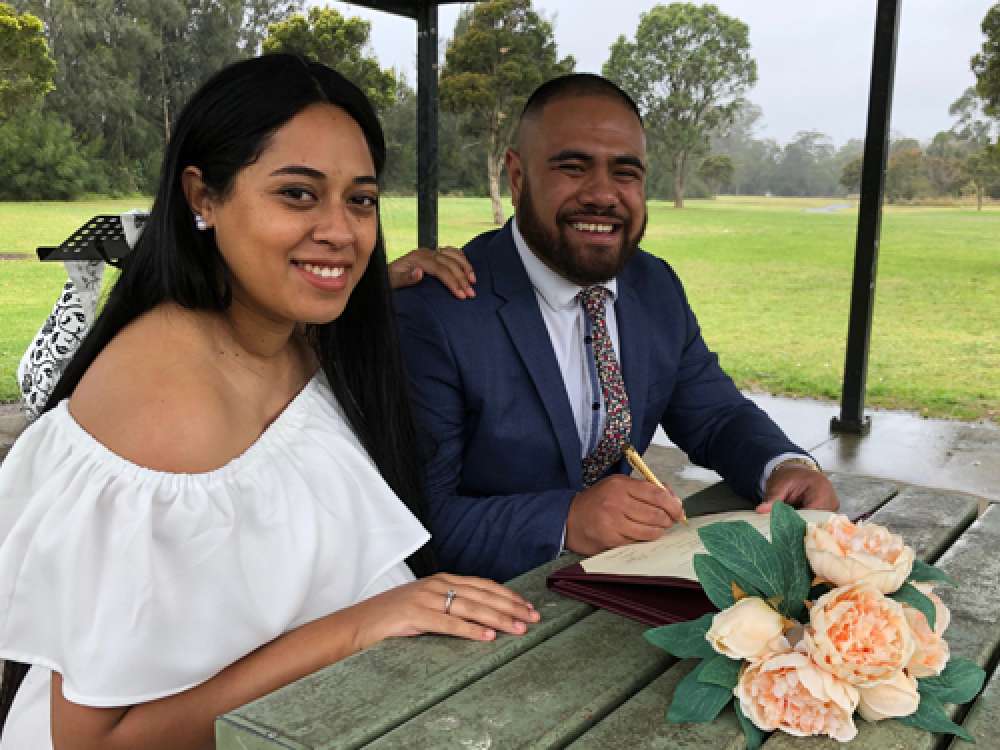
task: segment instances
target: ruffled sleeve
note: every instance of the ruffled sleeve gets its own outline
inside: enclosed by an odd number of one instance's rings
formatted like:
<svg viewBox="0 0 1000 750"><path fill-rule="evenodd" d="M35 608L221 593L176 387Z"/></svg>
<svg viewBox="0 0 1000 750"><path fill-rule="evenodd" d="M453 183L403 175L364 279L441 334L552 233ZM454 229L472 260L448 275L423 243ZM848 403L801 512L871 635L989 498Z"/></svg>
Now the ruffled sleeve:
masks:
<svg viewBox="0 0 1000 750"><path fill-rule="evenodd" d="M44 666L63 674L66 699L91 706L133 705L182 691L205 681L252 650L291 629L411 578L402 561L427 541L428 534L383 481L343 419L325 383L315 378L247 452L217 471L184 476L149 470L123 460L92 438L72 418L65 402L29 427L0 467L0 657Z"/></svg>

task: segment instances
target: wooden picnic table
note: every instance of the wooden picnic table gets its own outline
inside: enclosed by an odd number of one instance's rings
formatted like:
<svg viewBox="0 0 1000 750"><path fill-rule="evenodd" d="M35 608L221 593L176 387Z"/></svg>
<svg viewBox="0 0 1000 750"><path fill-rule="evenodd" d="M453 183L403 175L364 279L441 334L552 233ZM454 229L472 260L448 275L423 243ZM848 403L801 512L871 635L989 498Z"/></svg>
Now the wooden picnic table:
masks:
<svg viewBox="0 0 1000 750"><path fill-rule="evenodd" d="M705 748L735 750L743 747L743 737L731 706L713 723L674 725L663 721L675 686L693 665L689 659L679 661L648 644L642 636L647 626L546 590L546 575L579 558L567 555L513 580L510 585L534 603L543 618L522 637L503 636L488 644L434 636L389 640L221 717L216 723L218 750L330 750L334 748L453 748L468 750L495 748ZM901 533L919 557L944 569L961 587L937 589L953 614L946 636L953 656L962 656L991 669L1000 644L1000 510L971 495L843 474L830 474L848 514L874 513L871 519ZM951 747L946 739L889 720L870 724L858 719L859 737L850 747L875 750L891 748L923 750ZM954 715L977 739L979 749L1000 747L995 727L1000 714L1000 678L993 676L977 701ZM798 738L775 733L765 745L765 750L831 750L842 746L827 738ZM689 510L731 501L731 491L720 483L686 499Z"/></svg>

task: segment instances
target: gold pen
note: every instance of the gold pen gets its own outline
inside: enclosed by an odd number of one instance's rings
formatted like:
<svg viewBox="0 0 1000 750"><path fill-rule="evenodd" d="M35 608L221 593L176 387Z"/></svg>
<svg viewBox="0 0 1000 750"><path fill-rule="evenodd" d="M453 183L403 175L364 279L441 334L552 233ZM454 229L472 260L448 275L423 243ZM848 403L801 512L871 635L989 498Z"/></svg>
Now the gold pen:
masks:
<svg viewBox="0 0 1000 750"><path fill-rule="evenodd" d="M645 463L633 446L627 443L624 449L624 455L633 469L637 471L649 482L662 489L668 490ZM687 525L688 521L682 505L681 510L681 522Z"/></svg>

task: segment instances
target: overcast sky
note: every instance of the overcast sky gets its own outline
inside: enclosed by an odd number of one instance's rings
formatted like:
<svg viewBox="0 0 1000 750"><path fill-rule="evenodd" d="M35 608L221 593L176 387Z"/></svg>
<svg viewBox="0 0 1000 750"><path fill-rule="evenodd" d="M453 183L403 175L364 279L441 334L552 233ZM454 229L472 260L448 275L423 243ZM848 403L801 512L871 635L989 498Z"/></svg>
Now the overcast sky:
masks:
<svg viewBox="0 0 1000 750"><path fill-rule="evenodd" d="M759 81L748 97L763 109L763 122L757 137L772 137L785 144L799 130L813 129L828 133L839 147L850 137L864 137L876 0L715 0L720 10L749 24L752 52L758 63ZM947 108L973 81L968 59L981 47L980 22L994 0L903 0L892 117L893 133L926 140L952 124ZM650 0L534 0L534 6L553 21L560 56L573 54L579 71L599 72L619 34L633 38L641 14L655 4ZM400 68L414 83L416 64L416 35L415 22L343 2L309 0L308 5L329 5L344 13L372 20L372 46L382 65ZM460 5L443 5L439 12L441 53L453 29Z"/></svg>

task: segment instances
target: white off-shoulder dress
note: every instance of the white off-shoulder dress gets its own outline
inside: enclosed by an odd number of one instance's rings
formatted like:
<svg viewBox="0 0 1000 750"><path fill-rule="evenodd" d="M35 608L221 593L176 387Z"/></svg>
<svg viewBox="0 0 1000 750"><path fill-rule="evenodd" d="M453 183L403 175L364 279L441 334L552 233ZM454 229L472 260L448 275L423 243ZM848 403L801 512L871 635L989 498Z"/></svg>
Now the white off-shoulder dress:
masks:
<svg viewBox="0 0 1000 750"><path fill-rule="evenodd" d="M218 470L197 474L173 474L140 467L111 452L78 425L64 401L25 430L0 468L0 658L33 664L16 697L0 743L0 750L51 750L49 690L52 670L63 674L63 695L74 703L99 707L134 705L184 691L203 682L253 650L288 631L414 578L403 560L428 540L429 534L390 489L348 425L323 375L316 375L247 451Z"/></svg>

